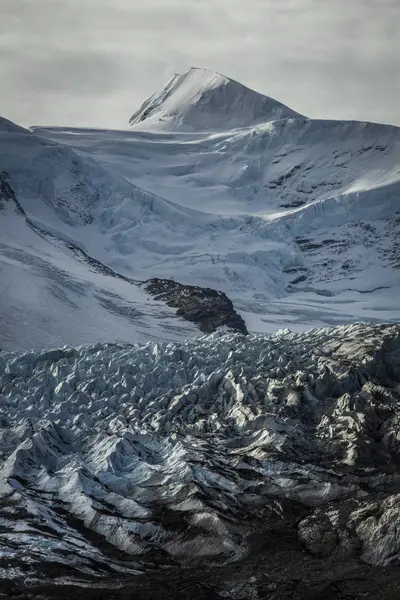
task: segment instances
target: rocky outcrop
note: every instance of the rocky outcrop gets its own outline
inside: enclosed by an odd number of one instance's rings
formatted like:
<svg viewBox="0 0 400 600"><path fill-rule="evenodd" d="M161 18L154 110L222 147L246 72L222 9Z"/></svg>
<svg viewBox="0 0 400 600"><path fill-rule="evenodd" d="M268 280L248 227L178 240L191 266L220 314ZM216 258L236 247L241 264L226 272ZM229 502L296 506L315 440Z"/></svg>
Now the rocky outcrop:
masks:
<svg viewBox="0 0 400 600"><path fill-rule="evenodd" d="M16 206L17 211L21 213L21 214L25 216L25 212L19 202L17 198L14 190L9 182L9 174L3 170L0 174L0 210L4 209L4 202L13 201Z"/></svg>
<svg viewBox="0 0 400 600"><path fill-rule="evenodd" d="M177 315L197 324L204 333L211 333L224 326L230 329L247 335L248 333L244 320L235 310L232 302L223 292L208 288L181 284L172 280L154 278L145 282L144 287L153 297L164 302L169 306L177 309Z"/></svg>

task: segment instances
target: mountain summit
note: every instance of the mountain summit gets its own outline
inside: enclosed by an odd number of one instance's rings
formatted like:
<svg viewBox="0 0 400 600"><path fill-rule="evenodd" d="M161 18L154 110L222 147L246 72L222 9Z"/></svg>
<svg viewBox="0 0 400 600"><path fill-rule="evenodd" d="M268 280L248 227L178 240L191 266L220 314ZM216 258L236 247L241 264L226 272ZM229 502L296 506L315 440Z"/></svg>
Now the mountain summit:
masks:
<svg viewBox="0 0 400 600"><path fill-rule="evenodd" d="M132 127L143 123L144 128L154 127L172 130L223 130L254 125L260 123L285 118L294 118L302 116L278 101L252 90L238 82L213 71L193 67L183 74L177 74L170 80L162 91L153 95L144 102L138 111L134 113L129 122Z"/></svg>

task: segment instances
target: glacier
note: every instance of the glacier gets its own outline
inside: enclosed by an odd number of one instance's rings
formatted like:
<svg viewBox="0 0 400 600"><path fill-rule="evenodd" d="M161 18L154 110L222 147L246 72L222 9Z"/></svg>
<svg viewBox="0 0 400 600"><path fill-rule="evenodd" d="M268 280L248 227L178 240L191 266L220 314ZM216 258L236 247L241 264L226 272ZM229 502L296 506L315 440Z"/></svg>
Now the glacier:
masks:
<svg viewBox="0 0 400 600"><path fill-rule="evenodd" d="M179 569L191 576L201 567L215 574L214 591L233 598L256 598L267 576L264 568L249 577L247 557L255 555L259 530L265 538L282 535L295 560L304 560L304 547L310 559L341 564L361 564L399 569L400 545L396 533L400 518L399 500L400 326L355 324L296 333L284 329L274 334L251 336L221 332L180 342L129 344L110 343L21 354L0 351L1 418L0 519L1 559L4 566L1 575L15 591L23 580L27 590L45 584L49 565L53 565L51 585L106 586L109 580L128 583L139 593L145 575L158 568L173 579ZM231 593L224 588L232 584L231 564L246 591ZM256 562L268 561L268 548L263 547ZM277 574L277 590L284 585Z"/></svg>

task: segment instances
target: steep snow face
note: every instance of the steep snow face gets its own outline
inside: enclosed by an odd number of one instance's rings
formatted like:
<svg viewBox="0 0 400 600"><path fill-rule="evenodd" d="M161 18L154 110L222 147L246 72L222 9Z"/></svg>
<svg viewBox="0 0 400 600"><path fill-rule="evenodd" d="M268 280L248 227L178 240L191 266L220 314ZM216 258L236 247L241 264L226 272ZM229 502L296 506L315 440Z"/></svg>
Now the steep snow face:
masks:
<svg viewBox="0 0 400 600"><path fill-rule="evenodd" d="M123 206L130 202L130 217L134 219L137 214L154 201L154 197L139 190L120 177L115 176L87 155L82 156L69 146L45 139L17 126L12 125L0 129L0 147L1 153L0 170L6 174L21 203L28 214L42 223L59 231L66 230L68 226L75 228L92 223L95 218L118 208L119 212L123 212Z"/></svg>
<svg viewBox="0 0 400 600"><path fill-rule="evenodd" d="M288 118L302 116L273 99L256 92L235 81L220 74L204 69L192 68L183 74L177 74L170 80L162 91L153 95L145 101L138 111L134 113L129 122L131 126L147 129L154 127L172 130L197 131L222 130L248 126L283 118Z"/></svg>
<svg viewBox="0 0 400 600"><path fill-rule="evenodd" d="M286 541L294 530L310 552L318 556L358 557L374 565L398 564L400 557L398 539L393 533L400 525L398 466L400 462L398 431L400 415L400 327L354 325L295 334L283 330L271 336L214 335L178 343L133 345L109 344L25 354L0 352L1 416L0 445L1 531L2 557L20 567L27 552L34 577L46 562L58 562L86 575L101 575L108 571L143 572L155 565L204 564L214 567L234 561L241 564L252 551L256 528L269 540L269 526L284 533Z"/></svg>

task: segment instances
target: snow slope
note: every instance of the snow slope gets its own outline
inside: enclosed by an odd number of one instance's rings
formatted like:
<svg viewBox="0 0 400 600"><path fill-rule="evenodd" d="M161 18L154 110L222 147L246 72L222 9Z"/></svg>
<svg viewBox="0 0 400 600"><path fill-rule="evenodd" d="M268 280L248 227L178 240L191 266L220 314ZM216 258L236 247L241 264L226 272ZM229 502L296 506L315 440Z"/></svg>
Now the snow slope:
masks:
<svg viewBox="0 0 400 600"><path fill-rule="evenodd" d="M114 271L137 281L151 278L174 279L183 284L207 287L226 292L252 332L275 331L285 325L299 331L314 326L366 320L379 322L399 319L400 268L399 247L400 227L400 128L369 123L311 120L227 78L199 69L192 69L168 83L165 89L148 100L127 130L120 131L41 127L32 128L33 133L4 121L0 137L0 170L7 172L16 196L32 223L66 243L73 244ZM13 236L24 246L23 233ZM24 343L16 341L15 349L25 349ZM1 219L5 232L8 228L5 218ZM177 321L178 335L183 321ZM75 341L94 341L103 337Z"/></svg>
<svg viewBox="0 0 400 600"><path fill-rule="evenodd" d="M135 282L124 281L94 267L85 260L68 241L41 228L28 217L12 197L0 197L0 333L0 349L31 348L42 348L56 345L88 343L97 340L143 341L154 338L174 340L197 334L195 326L175 317L175 311L152 300ZM56 213L54 215L53 230L57 222Z"/></svg>

